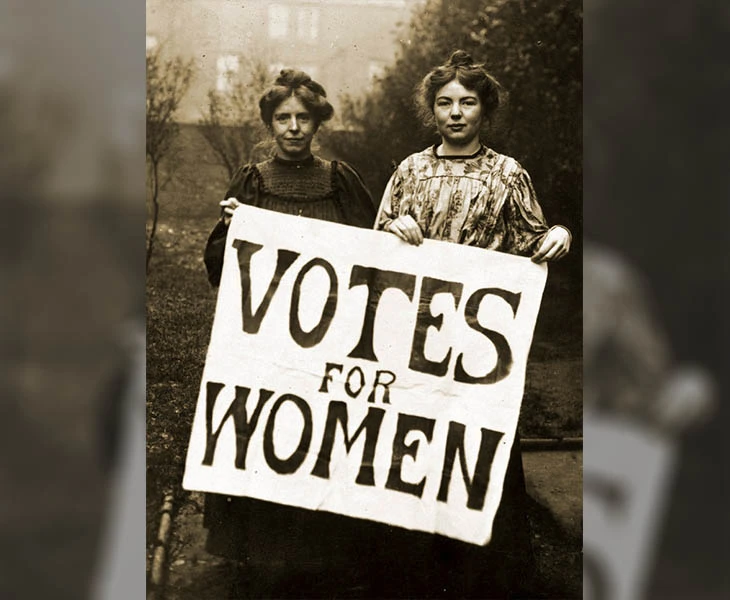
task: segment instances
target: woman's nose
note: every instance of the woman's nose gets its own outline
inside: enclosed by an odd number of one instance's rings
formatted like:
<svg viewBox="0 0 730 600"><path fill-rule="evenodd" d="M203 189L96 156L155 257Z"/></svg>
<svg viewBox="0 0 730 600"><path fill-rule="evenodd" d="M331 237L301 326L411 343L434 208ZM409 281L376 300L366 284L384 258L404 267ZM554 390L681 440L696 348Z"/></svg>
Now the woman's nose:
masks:
<svg viewBox="0 0 730 600"><path fill-rule="evenodd" d="M458 119L461 115L462 113L461 108L458 104L454 104L452 107L451 112L451 116Z"/></svg>
<svg viewBox="0 0 730 600"><path fill-rule="evenodd" d="M289 124L289 129L292 131L297 131L299 130L299 126L298 121L296 117L292 117Z"/></svg>

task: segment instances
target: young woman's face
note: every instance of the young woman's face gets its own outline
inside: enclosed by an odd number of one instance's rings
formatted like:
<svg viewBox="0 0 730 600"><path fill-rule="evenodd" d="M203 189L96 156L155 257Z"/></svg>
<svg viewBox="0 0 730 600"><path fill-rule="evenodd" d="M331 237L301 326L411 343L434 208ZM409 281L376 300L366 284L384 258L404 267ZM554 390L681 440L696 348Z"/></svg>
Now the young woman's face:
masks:
<svg viewBox="0 0 730 600"><path fill-rule="evenodd" d="M308 157L311 153L311 145L317 126L312 115L296 96L291 96L280 104L274 111L272 119L272 131L278 148L277 152L280 157L286 160L300 160Z"/></svg>
<svg viewBox="0 0 730 600"><path fill-rule="evenodd" d="M445 142L453 146L467 146L479 139L479 134L483 119L481 102L476 92L465 88L456 78L438 90L435 97L434 106L434 113L439 133Z"/></svg>

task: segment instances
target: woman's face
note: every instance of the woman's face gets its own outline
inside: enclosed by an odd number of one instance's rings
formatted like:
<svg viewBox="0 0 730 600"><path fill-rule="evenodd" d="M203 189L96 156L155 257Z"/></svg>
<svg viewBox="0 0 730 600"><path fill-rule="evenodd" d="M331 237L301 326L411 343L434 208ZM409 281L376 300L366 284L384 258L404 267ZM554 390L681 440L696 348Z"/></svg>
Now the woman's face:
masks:
<svg viewBox="0 0 730 600"><path fill-rule="evenodd" d="M467 146L474 143L478 138L483 119L481 102L476 92L465 88L456 78L438 90L435 96L434 107L434 113L439 133L445 143L455 147Z"/></svg>
<svg viewBox="0 0 730 600"><path fill-rule="evenodd" d="M276 153L285 160L300 160L308 157L311 153L311 145L317 126L312 115L296 96L291 96L280 104L274 111L272 119L272 131L278 148Z"/></svg>

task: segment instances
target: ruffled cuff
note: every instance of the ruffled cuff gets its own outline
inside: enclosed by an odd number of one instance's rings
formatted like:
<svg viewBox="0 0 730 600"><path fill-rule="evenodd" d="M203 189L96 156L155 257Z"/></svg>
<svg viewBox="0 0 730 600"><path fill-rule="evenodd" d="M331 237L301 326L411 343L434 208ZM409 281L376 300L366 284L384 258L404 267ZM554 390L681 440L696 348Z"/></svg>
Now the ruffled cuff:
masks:
<svg viewBox="0 0 730 600"><path fill-rule="evenodd" d="M384 217L377 221L376 222L375 229L378 230L387 231L388 226L392 223L394 219Z"/></svg>

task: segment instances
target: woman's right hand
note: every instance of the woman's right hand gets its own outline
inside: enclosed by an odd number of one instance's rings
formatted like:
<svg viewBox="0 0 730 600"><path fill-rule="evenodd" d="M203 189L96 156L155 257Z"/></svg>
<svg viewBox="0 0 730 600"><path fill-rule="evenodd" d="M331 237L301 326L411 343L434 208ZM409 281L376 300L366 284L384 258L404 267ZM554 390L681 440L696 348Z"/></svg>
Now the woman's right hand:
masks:
<svg viewBox="0 0 730 600"><path fill-rule="evenodd" d="M386 226L385 230L394 234L402 240L413 245L417 246L422 244L424 238L421 229L411 215L402 215L392 221Z"/></svg>
<svg viewBox="0 0 730 600"><path fill-rule="evenodd" d="M224 215L223 216L225 224L229 224L235 210L235 209L242 204L234 197L229 197L219 203L223 210Z"/></svg>

